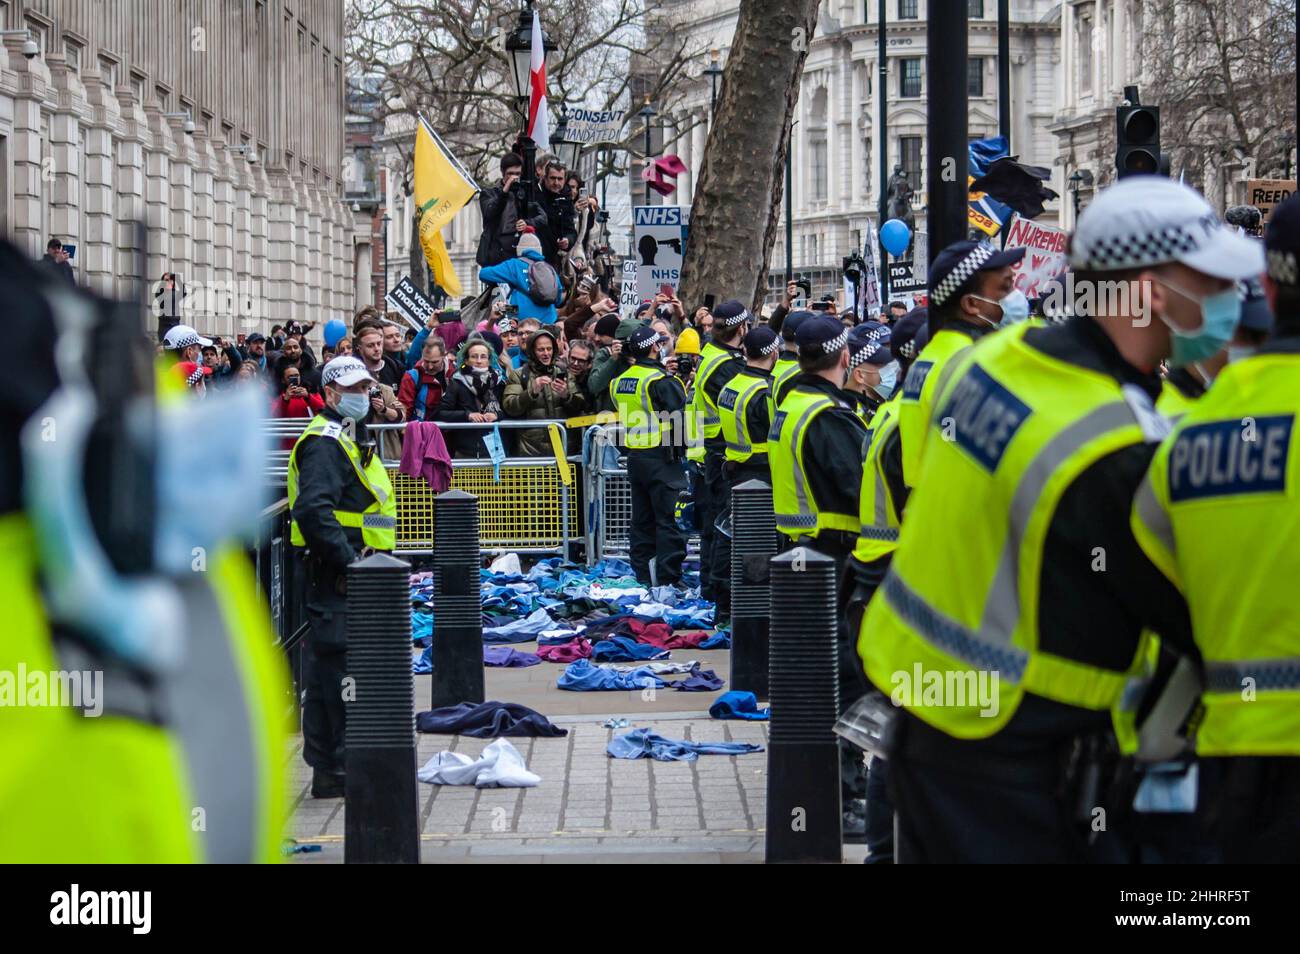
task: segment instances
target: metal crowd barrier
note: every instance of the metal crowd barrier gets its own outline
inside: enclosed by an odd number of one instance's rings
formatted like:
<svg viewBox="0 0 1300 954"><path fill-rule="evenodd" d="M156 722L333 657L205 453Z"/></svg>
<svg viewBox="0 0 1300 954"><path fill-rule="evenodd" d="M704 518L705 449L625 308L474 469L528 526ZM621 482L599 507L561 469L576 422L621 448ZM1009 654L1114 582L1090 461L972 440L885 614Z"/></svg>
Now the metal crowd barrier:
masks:
<svg viewBox="0 0 1300 954"><path fill-rule="evenodd" d="M572 460L549 455L542 457L507 457L500 465L499 481L490 459L452 459L452 487L479 497L480 545L484 553L555 553L569 559L571 544L579 536L576 467ZM424 556L433 552L433 501L436 494L423 480L400 473L397 460L382 456L382 432L406 429L406 422L368 426L381 448L381 457L393 483L397 504L396 553ZM273 419L264 423L273 444L266 473L271 484L282 487L286 478L290 448L281 449L281 442L299 437L311 419ZM471 430L486 434L494 426L504 430L543 430L556 427L561 448L567 448L568 433L563 420L502 420L493 425L437 422L440 431Z"/></svg>
<svg viewBox="0 0 1300 954"><path fill-rule="evenodd" d="M608 557L628 558L630 551L631 493L626 470L626 459L619 446L623 425L616 423L594 425L585 432L583 441L584 489L587 503L585 515L587 560L589 565ZM699 535L695 533L688 538L687 555L697 555L699 551Z"/></svg>

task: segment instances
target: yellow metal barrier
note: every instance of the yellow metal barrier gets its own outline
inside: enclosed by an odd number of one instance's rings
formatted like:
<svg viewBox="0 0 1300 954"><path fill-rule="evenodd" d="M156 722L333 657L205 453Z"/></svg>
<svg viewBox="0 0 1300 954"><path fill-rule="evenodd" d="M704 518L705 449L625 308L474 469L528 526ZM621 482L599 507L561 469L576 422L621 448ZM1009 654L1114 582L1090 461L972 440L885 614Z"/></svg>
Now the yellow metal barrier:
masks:
<svg viewBox="0 0 1300 954"><path fill-rule="evenodd" d="M549 457L544 463L515 463L516 458L501 464L500 481L495 481L491 463L455 461L451 488L474 494L478 499L481 548L485 550L518 551L559 551L578 534L577 503L570 491L574 477L572 464L565 460L563 473ZM389 470L397 501L396 551L429 552L433 546L435 492L422 480L401 473L395 468Z"/></svg>

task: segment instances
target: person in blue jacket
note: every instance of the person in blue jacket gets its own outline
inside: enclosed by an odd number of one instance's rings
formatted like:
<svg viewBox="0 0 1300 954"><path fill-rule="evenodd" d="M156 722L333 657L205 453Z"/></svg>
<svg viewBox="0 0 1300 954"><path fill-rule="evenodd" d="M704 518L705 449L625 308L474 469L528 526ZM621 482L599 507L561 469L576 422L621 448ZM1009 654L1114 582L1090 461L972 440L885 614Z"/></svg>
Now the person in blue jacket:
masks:
<svg viewBox="0 0 1300 954"><path fill-rule="evenodd" d="M553 324L557 321L556 304L563 302L563 290L553 268L544 262L540 241L531 228L526 226L517 243L517 257L502 263L482 268L479 273L480 282L506 284L510 287L509 303L518 307L518 320L534 317L545 325ZM533 299L528 272L534 265L550 270L557 299L550 304L540 304Z"/></svg>

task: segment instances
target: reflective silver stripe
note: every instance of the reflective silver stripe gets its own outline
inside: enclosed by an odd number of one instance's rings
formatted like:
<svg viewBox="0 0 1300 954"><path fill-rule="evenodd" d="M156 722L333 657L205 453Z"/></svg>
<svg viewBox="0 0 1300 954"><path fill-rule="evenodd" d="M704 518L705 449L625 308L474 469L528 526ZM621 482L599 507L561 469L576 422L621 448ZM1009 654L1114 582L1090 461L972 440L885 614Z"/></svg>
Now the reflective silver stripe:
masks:
<svg viewBox="0 0 1300 954"><path fill-rule="evenodd" d="M1016 684L1021 680L1030 658L1028 651L1011 646L999 645L985 640L982 636L936 610L906 584L891 567L882 585L885 599L891 604L901 619L933 645L954 657L963 660L976 670L997 671L1000 677Z"/></svg>
<svg viewBox="0 0 1300 954"><path fill-rule="evenodd" d="M775 513L777 523L781 525L788 526L800 529L811 529L816 527L816 516L811 514L801 514Z"/></svg>
<svg viewBox="0 0 1300 954"><path fill-rule="evenodd" d="M800 460L800 450L803 431L814 414L821 410L834 406L834 402L829 399L823 398L812 403L804 410L791 429L791 447L796 497L801 523L789 522L789 525L799 527L816 527L816 515L808 501L808 490L805 476Z"/></svg>
<svg viewBox="0 0 1300 954"><path fill-rule="evenodd" d="M753 448L751 445L744 443L735 443L728 441L725 444L726 448L741 453L747 453L752 452Z"/></svg>
<svg viewBox="0 0 1300 954"><path fill-rule="evenodd" d="M1208 692L1223 693L1239 693L1244 687L1245 680L1250 679L1257 690L1291 691L1300 689L1300 656L1279 659L1205 662L1205 669Z"/></svg>
<svg viewBox="0 0 1300 954"><path fill-rule="evenodd" d="M260 830L266 806L260 803L267 784L258 755L253 706L258 705L255 687L247 684L234 648L231 628L240 625L237 618L228 618L212 587L197 577L179 584L187 610L187 656L180 670L162 681L172 728L183 752L194 807L203 807L205 824L198 837L203 846L203 860L208 863L247 863L259 860L255 854L259 837L279 837ZM279 771L276 753L264 753Z"/></svg>
<svg viewBox="0 0 1300 954"><path fill-rule="evenodd" d="M900 529L893 527L869 525L863 525L861 528L861 536L866 539L871 540L894 542L899 539Z"/></svg>
<svg viewBox="0 0 1300 954"><path fill-rule="evenodd" d="M362 527L374 529L395 529L397 522L395 517L372 513L362 513Z"/></svg>
<svg viewBox="0 0 1300 954"><path fill-rule="evenodd" d="M1044 445L1022 474L1008 511L1008 529L995 575L987 597L979 632L1004 644L1010 644L1020 616L1019 575L1020 552L1028 524L1047 484L1062 464L1089 441L1126 426L1136 426L1133 410L1125 403L1121 401L1102 405L1058 433Z"/></svg>
<svg viewBox="0 0 1300 954"><path fill-rule="evenodd" d="M1148 469L1135 495L1134 505L1138 516L1142 523L1159 541L1172 556L1177 553L1170 515L1161 504L1155 494L1151 479L1151 473Z"/></svg>

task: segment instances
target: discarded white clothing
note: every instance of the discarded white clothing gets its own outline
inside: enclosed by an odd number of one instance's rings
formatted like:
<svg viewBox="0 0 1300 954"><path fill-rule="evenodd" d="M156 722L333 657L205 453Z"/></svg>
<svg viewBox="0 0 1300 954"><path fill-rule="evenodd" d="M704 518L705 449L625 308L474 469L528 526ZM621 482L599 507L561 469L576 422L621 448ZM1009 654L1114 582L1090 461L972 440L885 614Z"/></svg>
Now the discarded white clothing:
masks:
<svg viewBox="0 0 1300 954"><path fill-rule="evenodd" d="M515 553L508 553L499 557L490 564L489 571L495 574L503 574L513 576L521 576L522 572L519 556Z"/></svg>
<svg viewBox="0 0 1300 954"><path fill-rule="evenodd" d="M608 669L618 672L631 672L639 669L643 670L648 669L656 675L683 673L690 672L696 664L695 660L681 662L675 661L653 661L632 665L613 663L600 663L594 664L600 668Z"/></svg>
<svg viewBox="0 0 1300 954"><path fill-rule="evenodd" d="M540 776L529 771L521 754L507 739L496 739L486 746L477 760L459 752L443 751L436 754L418 771L419 781L443 785L474 785L479 788L492 787L536 787L541 781Z"/></svg>

